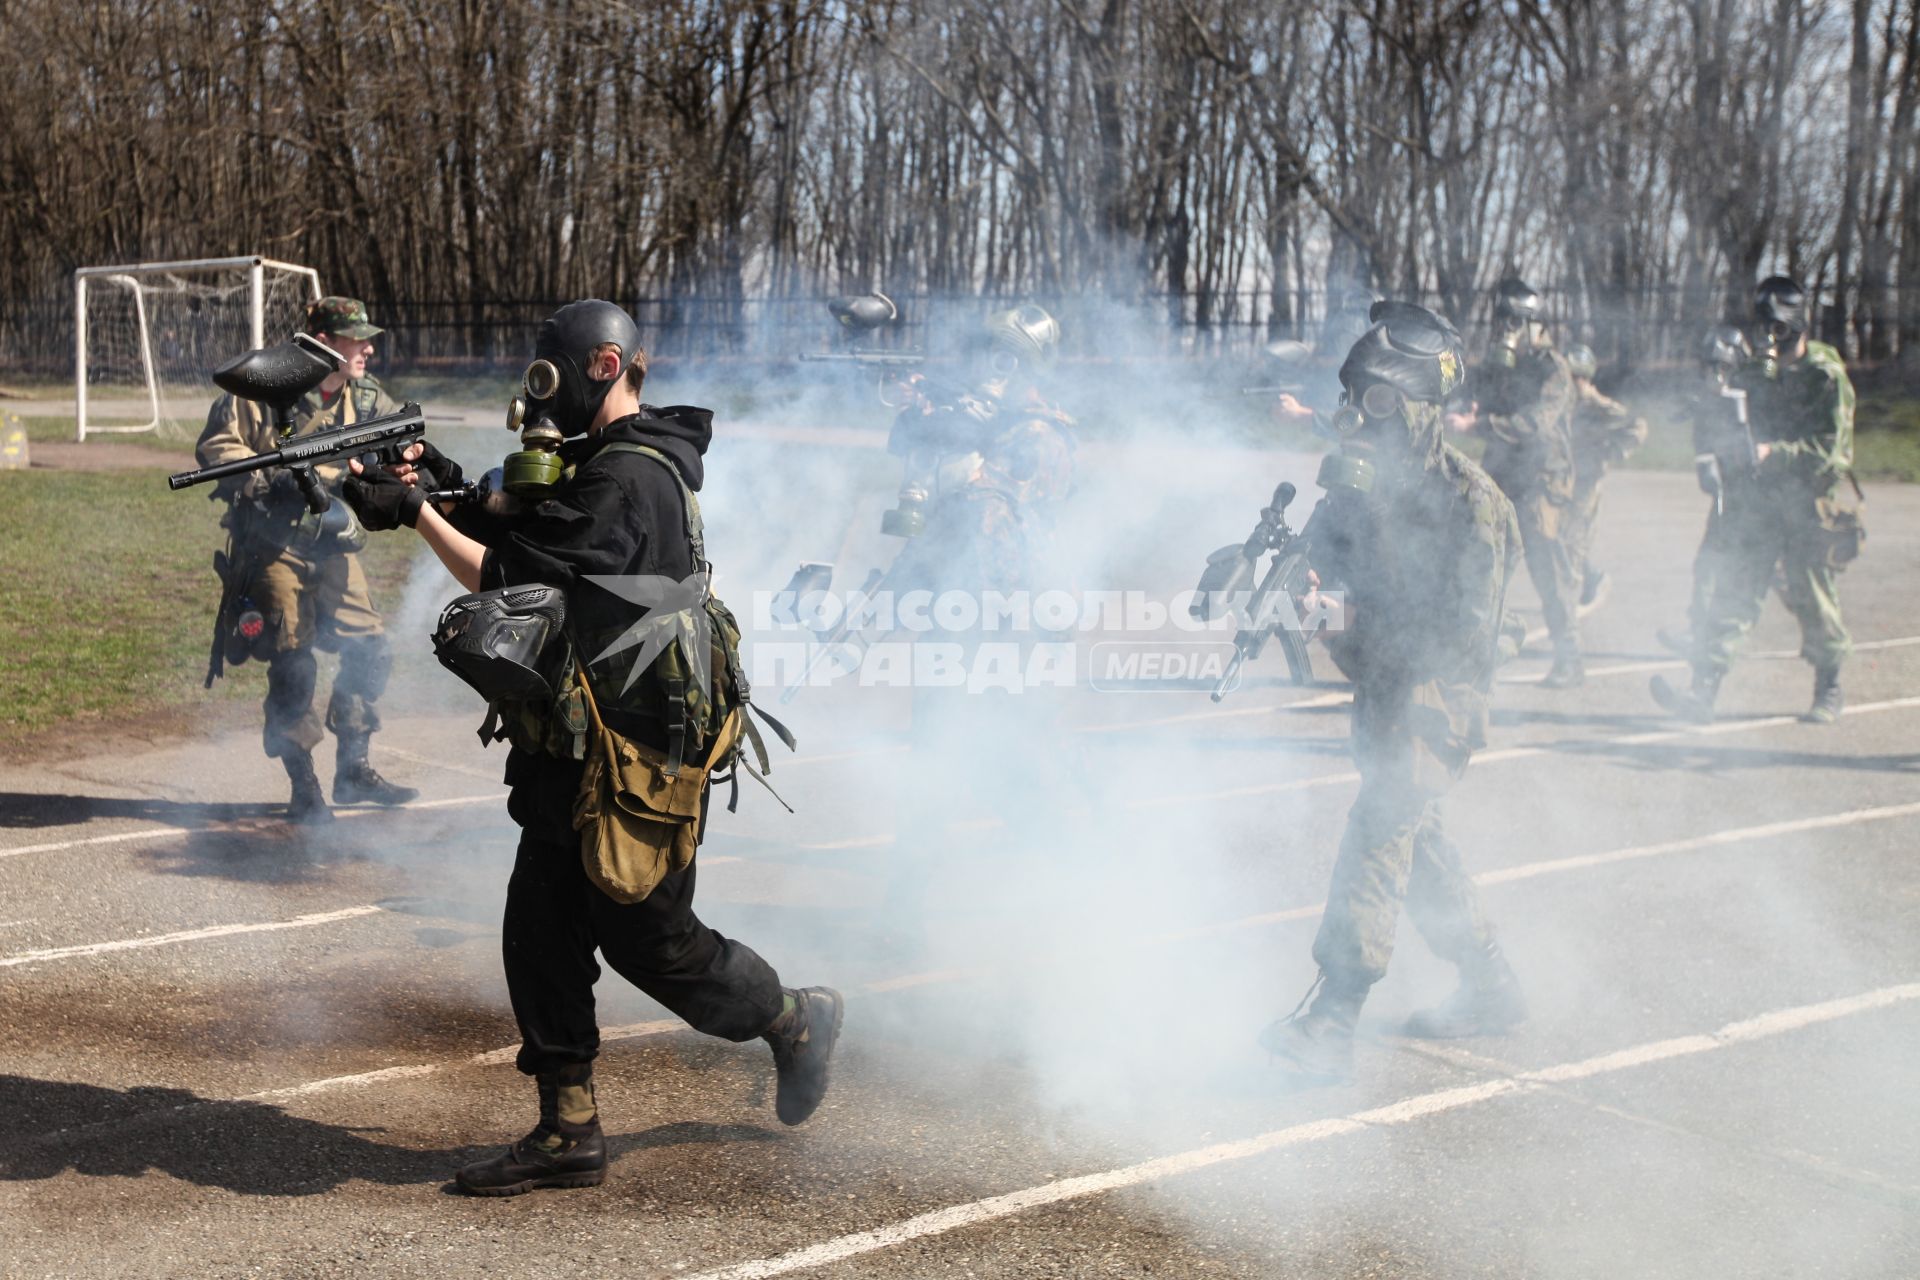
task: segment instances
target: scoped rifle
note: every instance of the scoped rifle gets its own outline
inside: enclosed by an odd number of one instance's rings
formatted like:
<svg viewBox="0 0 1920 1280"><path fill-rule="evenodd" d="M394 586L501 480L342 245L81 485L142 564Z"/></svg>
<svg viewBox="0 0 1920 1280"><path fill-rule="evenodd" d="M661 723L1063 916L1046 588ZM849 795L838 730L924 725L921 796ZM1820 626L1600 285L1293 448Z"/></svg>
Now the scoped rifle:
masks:
<svg viewBox="0 0 1920 1280"><path fill-rule="evenodd" d="M1261 557L1273 551L1274 559L1241 614L1242 624L1234 639L1235 652L1210 696L1218 703L1232 687L1246 661L1258 658L1269 636L1279 637L1292 682L1309 687L1315 683L1307 647L1310 636L1302 627L1295 604L1315 588L1310 559L1329 500L1321 498L1306 524L1297 533L1286 524L1285 511L1298 492L1293 484L1282 481L1245 542L1224 547L1210 555L1189 615L1204 622L1222 614L1244 595L1253 580ZM1363 492L1372 486L1372 465L1364 460L1329 453L1322 460L1317 481L1323 489L1347 488Z"/></svg>
<svg viewBox="0 0 1920 1280"><path fill-rule="evenodd" d="M168 476L169 488L175 490L274 467L285 467L293 474L312 514L327 512L332 500L312 468L358 457L367 466L399 464L402 450L425 435L425 418L418 403L409 402L398 412L290 439L292 406L339 368L336 353L304 333L285 345L248 352L213 372L215 385L239 398L259 403L270 412L277 435L285 441L279 448L252 456Z"/></svg>

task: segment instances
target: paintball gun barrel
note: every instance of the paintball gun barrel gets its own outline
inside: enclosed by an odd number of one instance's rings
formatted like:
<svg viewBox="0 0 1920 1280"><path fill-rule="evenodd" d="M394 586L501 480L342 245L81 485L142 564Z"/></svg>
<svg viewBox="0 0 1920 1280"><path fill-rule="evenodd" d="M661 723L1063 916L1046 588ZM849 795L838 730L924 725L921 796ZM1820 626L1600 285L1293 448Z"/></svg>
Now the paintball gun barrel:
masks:
<svg viewBox="0 0 1920 1280"><path fill-rule="evenodd" d="M425 436L425 419L419 404L409 402L398 412L292 439L277 449L232 461L168 476L169 488L176 490L273 467L297 468L311 478L311 468L357 458L365 465L398 464L403 448ZM304 482L310 507L317 514L326 510L329 498L316 481L310 491Z"/></svg>

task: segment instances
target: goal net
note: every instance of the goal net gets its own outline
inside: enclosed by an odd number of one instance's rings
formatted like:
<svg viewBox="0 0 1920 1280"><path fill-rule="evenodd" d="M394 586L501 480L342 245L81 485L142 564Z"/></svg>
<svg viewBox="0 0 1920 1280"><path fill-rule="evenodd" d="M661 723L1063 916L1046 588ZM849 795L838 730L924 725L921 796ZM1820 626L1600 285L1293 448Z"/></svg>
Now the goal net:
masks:
<svg viewBox="0 0 1920 1280"><path fill-rule="evenodd" d="M75 272L75 408L77 440L104 433L152 433L172 438L196 438L217 390L211 382L210 371L240 353L292 335L304 318L305 306L322 295L315 270L256 256L83 268Z"/></svg>

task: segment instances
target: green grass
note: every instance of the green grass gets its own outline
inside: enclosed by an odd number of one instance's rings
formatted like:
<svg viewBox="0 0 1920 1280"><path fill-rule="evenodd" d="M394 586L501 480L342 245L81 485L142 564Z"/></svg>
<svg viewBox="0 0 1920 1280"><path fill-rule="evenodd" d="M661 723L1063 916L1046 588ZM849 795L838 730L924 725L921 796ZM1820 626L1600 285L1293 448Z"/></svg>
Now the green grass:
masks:
<svg viewBox="0 0 1920 1280"><path fill-rule="evenodd" d="M13 739L64 723L113 723L191 708L211 698L257 700L264 692L264 666L252 662L231 670L210 695L201 689L219 588L210 561L226 537L217 524L222 509L197 492L170 493L159 469L90 473L34 470L0 473L0 580L7 584L8 608L0 613L0 739ZM395 599L417 540L411 537L375 536L364 560L376 599Z"/></svg>

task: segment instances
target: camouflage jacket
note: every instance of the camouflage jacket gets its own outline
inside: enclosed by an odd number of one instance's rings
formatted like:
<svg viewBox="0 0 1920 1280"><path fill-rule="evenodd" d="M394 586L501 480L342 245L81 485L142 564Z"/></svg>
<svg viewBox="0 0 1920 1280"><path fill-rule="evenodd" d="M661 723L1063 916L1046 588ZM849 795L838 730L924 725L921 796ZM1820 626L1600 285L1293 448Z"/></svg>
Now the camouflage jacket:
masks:
<svg viewBox="0 0 1920 1280"><path fill-rule="evenodd" d="M1324 583L1345 588L1352 618L1346 630L1329 634L1328 647L1338 666L1364 694L1370 714L1361 717L1357 696L1354 735L1358 755L1375 750L1381 733L1408 731L1452 771L1464 766L1468 753L1484 744L1507 587L1520 555L1520 533L1513 506L1484 470L1452 446L1441 446L1410 483L1388 485L1371 499L1330 509L1337 517L1324 540L1317 537L1312 560Z"/></svg>
<svg viewBox="0 0 1920 1280"><path fill-rule="evenodd" d="M895 576L897 589L1018 589L1029 586L1046 559L1056 516L1073 485L1075 445L1072 419L1054 406L1035 400L1013 411L1001 410L983 416L975 409L905 410L894 428L896 451L919 456L936 455L940 481L923 531L903 548Z"/></svg>
<svg viewBox="0 0 1920 1280"><path fill-rule="evenodd" d="M1515 368L1482 367L1476 374L1478 397L1488 441L1481 465L1507 495L1527 494L1542 486L1557 492L1570 492L1574 464L1573 421L1576 396L1572 374L1563 356L1549 347L1522 357Z"/></svg>
<svg viewBox="0 0 1920 1280"><path fill-rule="evenodd" d="M1573 443L1576 474L1584 476L1597 474L1608 466L1621 463L1648 438L1648 424L1625 405L1603 394L1589 380L1575 379L1576 399L1573 418Z"/></svg>
<svg viewBox="0 0 1920 1280"><path fill-rule="evenodd" d="M221 481L212 496L227 500L231 506L223 524L246 541L258 541L283 548L297 542L316 546L322 528L295 494L270 495L274 475L271 469ZM280 444L269 414L251 402L225 394L214 402L196 446L196 456L202 467L238 460L273 450ZM304 397L293 410L290 438L396 411L401 408L371 376L351 381L327 403L316 390ZM348 473L344 463L315 468L315 475L336 495Z"/></svg>
<svg viewBox="0 0 1920 1280"><path fill-rule="evenodd" d="M1828 344L1810 341L1804 358L1781 366L1777 378L1768 379L1758 361L1736 372L1731 384L1748 392L1749 416L1755 442L1770 445L1768 460L1760 464L1758 477L1762 483L1783 483L1818 494L1829 494L1852 469L1855 393L1840 354Z"/></svg>

